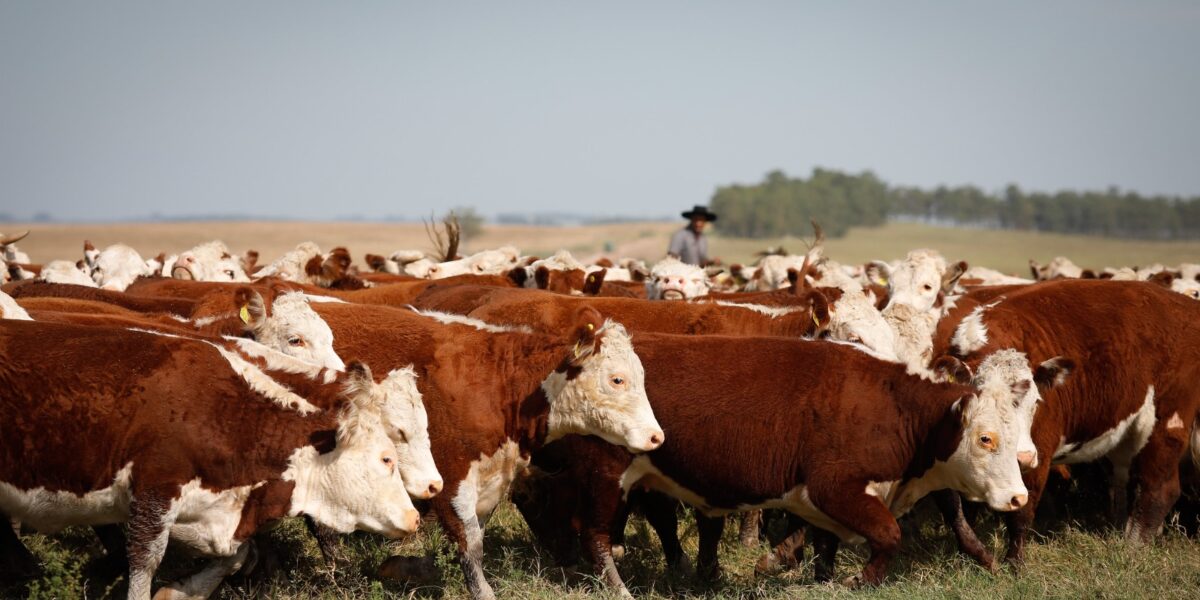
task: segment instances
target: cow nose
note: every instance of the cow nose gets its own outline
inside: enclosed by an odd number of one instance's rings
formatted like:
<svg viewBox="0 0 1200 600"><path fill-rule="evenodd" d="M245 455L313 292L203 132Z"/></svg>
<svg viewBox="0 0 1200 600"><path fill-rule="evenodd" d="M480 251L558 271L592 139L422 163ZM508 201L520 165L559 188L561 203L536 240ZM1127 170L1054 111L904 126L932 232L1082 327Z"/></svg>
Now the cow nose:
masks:
<svg viewBox="0 0 1200 600"><path fill-rule="evenodd" d="M437 480L429 484L428 489L429 497L432 497L438 494L443 488L443 480Z"/></svg>
<svg viewBox="0 0 1200 600"><path fill-rule="evenodd" d="M1023 452L1018 452L1017 457L1019 464L1023 469L1028 469L1036 467L1036 453L1029 451L1021 451Z"/></svg>
<svg viewBox="0 0 1200 600"><path fill-rule="evenodd" d="M665 439L665 435L661 431L651 434L649 441L649 445L652 447L649 449L654 449L661 446Z"/></svg>
<svg viewBox="0 0 1200 600"><path fill-rule="evenodd" d="M1015 510L1022 508L1027 502L1028 498L1026 494L1017 494L1019 495L1014 495L1010 501L1010 506Z"/></svg>
<svg viewBox="0 0 1200 600"><path fill-rule="evenodd" d="M409 533L417 531L420 521L420 513L415 510L409 510L405 515L404 525L403 530Z"/></svg>

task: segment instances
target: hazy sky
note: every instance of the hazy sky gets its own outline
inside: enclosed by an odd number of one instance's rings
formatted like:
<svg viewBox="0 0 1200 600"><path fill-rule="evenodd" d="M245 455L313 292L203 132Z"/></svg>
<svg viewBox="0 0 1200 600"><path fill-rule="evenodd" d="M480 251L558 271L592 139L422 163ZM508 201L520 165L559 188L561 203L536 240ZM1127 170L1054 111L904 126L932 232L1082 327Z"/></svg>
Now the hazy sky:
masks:
<svg viewBox="0 0 1200 600"><path fill-rule="evenodd" d="M927 186L973 183L994 191L1010 181L1037 190L1118 186L1148 193L1200 195L1200 4L1193 2L684 2L74 2L8 0L0 3L0 211L23 216L42 210L64 219L106 219L161 214L236 213L321 218L351 214L420 216L455 205L474 205L484 213L563 210L591 214L668 215L708 199L718 184L758 181L771 168L802 175L816 165L851 171L870 169L889 182Z"/></svg>

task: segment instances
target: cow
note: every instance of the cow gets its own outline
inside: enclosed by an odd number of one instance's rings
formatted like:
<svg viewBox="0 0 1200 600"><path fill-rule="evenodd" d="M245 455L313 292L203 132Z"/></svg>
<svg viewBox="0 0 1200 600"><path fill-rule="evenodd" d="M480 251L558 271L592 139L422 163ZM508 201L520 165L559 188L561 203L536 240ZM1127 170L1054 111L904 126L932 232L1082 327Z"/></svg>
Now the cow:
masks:
<svg viewBox="0 0 1200 600"><path fill-rule="evenodd" d="M703 268L684 263L673 257L669 257L657 263L651 268L650 276L646 282L647 298L651 300L681 300L699 297L709 293L711 284Z"/></svg>
<svg viewBox="0 0 1200 600"><path fill-rule="evenodd" d="M466 584L473 598L490 598L495 595L482 570L483 526L532 452L543 444L569 434L592 434L637 452L658 448L665 438L646 400L642 367L624 328L585 305L579 308L570 322L551 334L533 334L525 328L491 326L460 316L354 304L326 303L314 308L333 329L336 351L358 357L376 370L412 364L418 376L417 385L426 403L434 457L445 482L445 490L431 501L431 508L456 546ZM406 561L397 557L389 565Z"/></svg>
<svg viewBox="0 0 1200 600"><path fill-rule="evenodd" d="M1073 464L1107 458L1113 467L1112 486L1114 513L1130 544L1148 543L1161 527L1165 515L1180 492L1178 466L1187 449L1200 401L1200 391L1194 385L1200 375L1200 363L1184 350L1200 344L1200 308L1192 300L1153 283L1068 279L1042 283L1010 291L986 304L961 306L948 316L935 341L935 352L948 351L973 365L996 348L1015 347L1035 362L1062 354L1073 357L1078 371L1068 381L1048 392L1032 417L1037 459L1025 480L1030 492L1030 504L1009 516L1007 560L1017 566L1022 562L1025 537L1052 464ZM1133 510L1125 514L1128 495L1133 495Z"/></svg>
<svg viewBox="0 0 1200 600"><path fill-rule="evenodd" d="M519 265L520 253L515 247L505 246L495 250L485 250L461 259L447 261L435 264L429 267L426 275L431 279L440 279L460 275L496 275L505 273Z"/></svg>
<svg viewBox="0 0 1200 600"><path fill-rule="evenodd" d="M184 318L190 317L198 303L194 299L156 296L139 296L106 289L97 289L74 285L31 281L13 285L7 292L16 299L39 297L48 297L87 300L107 303L134 311L146 313L162 313L174 315Z"/></svg>
<svg viewBox="0 0 1200 600"><path fill-rule="evenodd" d="M25 320L32 320L28 312L6 293L0 291L0 319Z"/></svg>
<svg viewBox="0 0 1200 600"><path fill-rule="evenodd" d="M1033 259L1028 260L1033 278L1037 281L1045 281L1063 278L1077 279L1085 277L1085 270L1080 267L1067 258L1062 256L1057 256L1044 266Z"/></svg>
<svg viewBox="0 0 1200 600"><path fill-rule="evenodd" d="M956 489L998 510L1012 511L1026 504L1026 490L1021 479L1019 449L1028 443L1028 422L1019 416L1038 396L1027 389L1034 376L1027 371L1023 384L1012 385L1007 366L1017 358L1015 352L1000 353L968 381L955 361L948 359L943 372L957 375L959 380L937 382L907 372L904 364L878 359L858 346L841 343L752 337L686 336L637 333L633 343L646 368L648 396L661 423L672 433L660 449L635 457L587 443L600 451L560 454L558 464L569 473L537 478L518 495L528 516L550 505L550 517L566 521L530 524L539 535L572 531L571 520L581 524L584 546L602 578L618 592L625 592L609 553L609 536L619 515L622 495L643 487L683 500L710 517L756 508L784 508L847 541L866 539L872 555L860 576L846 581L850 584L879 584L899 544L900 530L894 520L927 493L944 488ZM716 545L723 519L701 520L702 546L698 570L711 573L716 569Z"/></svg>
<svg viewBox="0 0 1200 600"><path fill-rule="evenodd" d="M332 381L311 381L299 391L295 376L290 391L242 355L203 341L111 328L0 321L0 379L5 382L4 402L0 403L0 513L49 534L68 526L128 523L129 599L149 600L153 576L169 540L222 560L187 581L171 585L166 595L208 596L222 576L241 565L250 547L245 543L260 526L279 518L304 514L337 531L361 529L395 537L414 531L420 521L397 470L396 448L382 425L392 402L421 403L417 398L395 398L375 384L369 369L357 362ZM0 526L0 535L11 535L13 530ZM49 356L57 368L43 368ZM46 435L57 430L71 435Z"/></svg>

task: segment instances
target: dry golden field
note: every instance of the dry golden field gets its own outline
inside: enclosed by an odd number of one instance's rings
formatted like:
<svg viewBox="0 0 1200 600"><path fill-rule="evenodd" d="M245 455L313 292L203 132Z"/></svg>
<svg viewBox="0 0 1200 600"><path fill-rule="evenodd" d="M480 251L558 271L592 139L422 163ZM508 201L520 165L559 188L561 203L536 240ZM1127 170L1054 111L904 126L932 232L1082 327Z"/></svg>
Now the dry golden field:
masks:
<svg viewBox="0 0 1200 600"><path fill-rule="evenodd" d="M222 239L236 252L255 248L267 262L302 241L313 240L323 248L347 245L357 262L366 253L387 254L399 249L433 249L420 223L312 222L181 222L175 223L83 224L0 224L0 232L33 231L19 246L36 262L82 258L82 241L87 238L99 247L116 242L128 243L148 258L163 252L179 252L205 240ZM1126 266L1160 263L1200 262L1200 241L1158 242L1030 232L946 228L907 223L894 223L876 228L855 228L844 238L827 240L827 256L844 263L859 263L875 259L897 259L913 248L936 248L948 257L1024 276L1028 274L1027 260L1034 257L1043 263L1057 255L1068 256L1083 267ZM664 254L669 234L683 223L641 222L631 223L563 227L486 225L480 235L465 242L467 252L511 244L528 254L545 255L564 248L584 259L606 253L655 260ZM721 237L717 231L710 242L711 253L728 263L752 261L754 253L768 246L781 245L794 252L804 251L803 241L793 238L754 240Z"/></svg>

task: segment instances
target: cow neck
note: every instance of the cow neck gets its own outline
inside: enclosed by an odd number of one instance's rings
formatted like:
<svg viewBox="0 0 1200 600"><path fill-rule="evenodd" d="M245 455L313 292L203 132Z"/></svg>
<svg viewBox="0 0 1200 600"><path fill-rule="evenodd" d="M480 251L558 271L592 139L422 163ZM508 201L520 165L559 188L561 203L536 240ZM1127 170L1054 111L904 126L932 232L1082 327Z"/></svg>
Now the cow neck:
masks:
<svg viewBox="0 0 1200 600"><path fill-rule="evenodd" d="M504 384L506 393L502 396L505 432L508 438L517 442L523 455L543 446L547 435L550 405L542 383L564 363L568 345L562 338L541 334L513 333L493 334L493 348L504 361L510 361L505 370L510 374Z"/></svg>
<svg viewBox="0 0 1200 600"><path fill-rule="evenodd" d="M935 383L913 376L908 376L908 383L897 397L897 401L901 404L907 428L905 439L911 446L907 449L910 457L904 476L905 480L920 478L931 470L939 462L946 462L960 442L963 431L961 417L950 409L958 399L973 393L973 387L949 383Z"/></svg>

